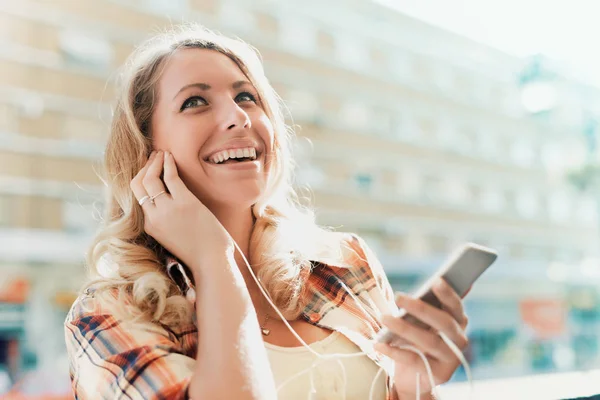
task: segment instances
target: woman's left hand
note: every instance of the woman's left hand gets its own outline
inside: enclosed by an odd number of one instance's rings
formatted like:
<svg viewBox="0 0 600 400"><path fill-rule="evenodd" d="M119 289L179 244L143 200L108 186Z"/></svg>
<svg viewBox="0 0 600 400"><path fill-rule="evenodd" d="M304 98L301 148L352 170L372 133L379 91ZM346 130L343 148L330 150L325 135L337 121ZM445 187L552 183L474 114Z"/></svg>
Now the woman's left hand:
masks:
<svg viewBox="0 0 600 400"><path fill-rule="evenodd" d="M441 310L422 301L403 294L398 294L396 300L397 305L409 314L432 328L420 327L401 318L389 315L383 316L383 324L395 334L424 353L430 365L436 386L448 381L461 362L436 332L443 332L462 351L468 346L468 339L465 332L468 320L464 310L461 299L445 280L441 278L433 285L433 292L443 305ZM394 386L400 399L414 399L417 392L416 375L420 373L420 394L428 394L422 398L431 398L427 395L432 391L426 368L421 358L415 353L385 344L377 343L374 349L394 360L395 367Z"/></svg>

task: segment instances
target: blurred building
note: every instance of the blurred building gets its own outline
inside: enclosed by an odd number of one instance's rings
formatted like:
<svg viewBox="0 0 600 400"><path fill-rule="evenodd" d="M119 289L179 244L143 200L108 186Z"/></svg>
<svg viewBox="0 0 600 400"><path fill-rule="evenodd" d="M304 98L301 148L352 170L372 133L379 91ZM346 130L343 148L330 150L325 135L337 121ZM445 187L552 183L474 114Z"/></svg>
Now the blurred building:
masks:
<svg viewBox="0 0 600 400"><path fill-rule="evenodd" d="M580 154L563 150L575 148L581 140L576 122L562 111L547 119L534 118L523 109L518 78L525 66L524 61L410 18L367 0L304 1L160 0L34 1L0 2L0 269L5 293L24 279L30 287L27 299L1 302L0 344L19 342L22 366L50 363L63 354L62 319L84 274L83 254L97 225L101 185L96 173L109 127L115 71L136 44L151 34L182 20L195 20L224 33L237 35L260 49L269 78L288 105L298 127L298 184L310 184L321 223L362 234L376 250L397 289L408 290L435 269L459 242L473 241L499 249L500 260L475 287L467 304L472 318L473 361L483 377L551 368L572 368L598 363L598 292L591 286L597 282L598 201L575 191L564 181L565 158ZM544 315L558 315L553 324L546 324ZM576 98L568 106L578 111Z"/></svg>

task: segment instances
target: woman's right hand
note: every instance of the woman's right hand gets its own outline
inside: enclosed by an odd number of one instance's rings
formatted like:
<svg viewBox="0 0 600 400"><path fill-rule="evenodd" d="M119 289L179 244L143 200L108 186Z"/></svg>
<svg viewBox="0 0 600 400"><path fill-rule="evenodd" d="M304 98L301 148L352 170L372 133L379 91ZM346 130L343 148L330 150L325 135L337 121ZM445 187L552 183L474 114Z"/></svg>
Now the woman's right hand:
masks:
<svg viewBox="0 0 600 400"><path fill-rule="evenodd" d="M173 155L167 152L153 151L146 164L132 180L130 186L138 202L146 196L151 197L145 200L141 206L144 214L144 231L151 236L174 255L191 268L212 261L211 257L232 254L234 249L233 241L225 229L210 210L189 190L179 176ZM164 184L160 177L164 168ZM152 196L156 196L152 201Z"/></svg>

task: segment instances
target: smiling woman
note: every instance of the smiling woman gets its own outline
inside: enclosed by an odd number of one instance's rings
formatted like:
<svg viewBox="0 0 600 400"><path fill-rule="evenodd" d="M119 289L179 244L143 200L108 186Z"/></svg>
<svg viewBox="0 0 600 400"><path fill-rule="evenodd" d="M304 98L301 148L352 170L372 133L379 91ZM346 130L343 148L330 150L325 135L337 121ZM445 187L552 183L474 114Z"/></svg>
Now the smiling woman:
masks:
<svg viewBox="0 0 600 400"><path fill-rule="evenodd" d="M374 399L414 397L420 391L413 377L422 374L421 390L431 391L422 363L400 351L381 348L395 363L396 370L379 368L392 365L373 348L375 335L382 327L383 316L396 308L391 287L379 262L359 236L329 231L317 225L311 212L297 202L292 185L291 131L285 124L279 99L265 76L257 53L243 42L220 36L197 26L185 26L151 39L136 51L124 66L120 93L105 154L105 178L108 189L106 217L89 253L88 265L92 275L64 323L71 369L72 385L76 398L213 399L305 399L316 394L321 398ZM464 314L459 297L442 283L438 295L446 310L439 311L417 300L410 303L416 317L440 322L429 324L458 343L464 336ZM432 332L388 318L390 330L418 346L431 359L437 384L447 380L458 365ZM329 355L329 362L314 363L313 355Z"/></svg>

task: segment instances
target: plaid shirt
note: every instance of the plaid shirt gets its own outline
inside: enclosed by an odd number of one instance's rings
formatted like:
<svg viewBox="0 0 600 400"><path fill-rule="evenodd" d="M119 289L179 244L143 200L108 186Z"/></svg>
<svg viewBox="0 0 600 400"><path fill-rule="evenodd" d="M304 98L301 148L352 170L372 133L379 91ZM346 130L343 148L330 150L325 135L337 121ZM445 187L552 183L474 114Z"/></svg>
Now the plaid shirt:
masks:
<svg viewBox="0 0 600 400"><path fill-rule="evenodd" d="M94 300L93 292L89 292L77 298L65 322L65 332L73 391L77 399L185 399L187 387L193 371L197 347L197 328L193 322L174 328L155 324L151 326L142 326L118 320ZM373 350L373 337L381 327L380 318L383 313L390 313L395 307L393 292L381 265L362 239L354 235L346 235L348 242L361 258L352 261L352 267L341 267L316 263L306 283L310 298L302 315L303 319L317 326L340 332L353 342L388 373L388 388L393 367L389 359L381 359ZM171 261L167 266L169 274L189 300L193 300L195 296L191 285L181 265ZM389 389L387 399L396 398Z"/></svg>

